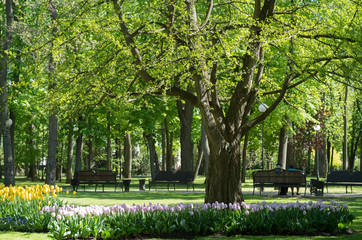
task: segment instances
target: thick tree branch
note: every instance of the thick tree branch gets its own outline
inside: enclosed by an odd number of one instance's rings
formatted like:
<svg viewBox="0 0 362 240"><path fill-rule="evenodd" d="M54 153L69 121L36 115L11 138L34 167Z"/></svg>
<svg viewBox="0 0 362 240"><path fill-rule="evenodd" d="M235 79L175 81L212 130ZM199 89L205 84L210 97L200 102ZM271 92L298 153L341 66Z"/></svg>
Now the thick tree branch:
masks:
<svg viewBox="0 0 362 240"><path fill-rule="evenodd" d="M359 41L356 40L351 38L339 36L332 34L322 34L310 35L298 34L297 37L311 39L326 38L331 39L335 39L342 40L354 43Z"/></svg>

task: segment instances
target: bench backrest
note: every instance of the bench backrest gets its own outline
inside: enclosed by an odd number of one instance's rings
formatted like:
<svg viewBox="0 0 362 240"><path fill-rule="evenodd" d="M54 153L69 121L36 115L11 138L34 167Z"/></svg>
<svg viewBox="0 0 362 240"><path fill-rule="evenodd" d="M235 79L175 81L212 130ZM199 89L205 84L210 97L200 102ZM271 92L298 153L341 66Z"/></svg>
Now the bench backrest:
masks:
<svg viewBox="0 0 362 240"><path fill-rule="evenodd" d="M187 182L194 181L194 175L192 171L177 171L175 174L175 180L182 182Z"/></svg>
<svg viewBox="0 0 362 240"><path fill-rule="evenodd" d="M115 173L110 170L99 170L95 171L91 170L86 170L82 171L79 171L76 176L76 181L80 182L84 181L93 182L116 182L117 178Z"/></svg>
<svg viewBox="0 0 362 240"><path fill-rule="evenodd" d="M333 171L327 175L327 182L362 182L362 172L360 171L351 172L347 171Z"/></svg>
<svg viewBox="0 0 362 240"><path fill-rule="evenodd" d="M278 174L273 170L266 170L264 171L258 171L253 174L253 179L254 183L305 183L306 181L306 177L302 172L298 171L292 171L284 170L279 174Z"/></svg>
<svg viewBox="0 0 362 240"><path fill-rule="evenodd" d="M164 181L170 181L175 180L174 173L170 171L162 171L158 172L155 176L155 179L153 180Z"/></svg>
<svg viewBox="0 0 362 240"><path fill-rule="evenodd" d="M155 176L155 180L158 181L176 181L185 182L189 182L194 180L194 175L192 171L178 171L175 173L174 173L171 171L159 171Z"/></svg>

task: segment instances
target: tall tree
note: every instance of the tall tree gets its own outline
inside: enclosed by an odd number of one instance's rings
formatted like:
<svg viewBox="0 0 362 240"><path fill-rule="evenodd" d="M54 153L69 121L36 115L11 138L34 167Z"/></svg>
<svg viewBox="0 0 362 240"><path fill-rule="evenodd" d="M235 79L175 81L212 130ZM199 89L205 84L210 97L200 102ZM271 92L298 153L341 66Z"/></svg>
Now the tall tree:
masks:
<svg viewBox="0 0 362 240"><path fill-rule="evenodd" d="M1 132L3 136L4 162L4 182L5 186L15 185L15 177L14 162L12 150L12 144L10 133L10 127L13 121L9 119L8 106L8 91L7 87L8 73L8 55L10 50L10 46L12 41L13 29L13 4L12 0L6 0L6 7L5 5L6 13L6 34L4 39L3 46L1 53L0 85L1 95Z"/></svg>
<svg viewBox="0 0 362 240"><path fill-rule="evenodd" d="M49 120L48 148L47 164L46 169L46 178L45 183L49 185L55 185L56 177L57 158L56 158L58 139L58 120L56 110L52 109L50 113ZM49 90L51 93L55 87L56 83L55 75L56 63L53 55L52 48L49 57L49 77L50 81ZM54 39L57 34L58 30L57 26L58 15L57 10L55 4L53 0L49 0L49 5L48 5L51 16L52 24L52 35ZM53 42L50 44L53 45Z"/></svg>

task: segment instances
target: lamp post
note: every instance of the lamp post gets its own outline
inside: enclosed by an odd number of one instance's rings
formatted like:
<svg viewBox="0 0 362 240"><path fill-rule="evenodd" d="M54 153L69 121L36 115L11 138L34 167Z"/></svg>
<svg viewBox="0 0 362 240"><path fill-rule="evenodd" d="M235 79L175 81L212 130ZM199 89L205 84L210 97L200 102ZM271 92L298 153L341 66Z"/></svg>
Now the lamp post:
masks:
<svg viewBox="0 0 362 240"><path fill-rule="evenodd" d="M262 170L264 170L264 149L263 151L264 147L264 119L262 122L262 151L261 155L262 165ZM258 108L261 113L264 113L267 109L267 105L263 103L261 104L260 104Z"/></svg>
<svg viewBox="0 0 362 240"><path fill-rule="evenodd" d="M317 169L317 181L319 181L319 152L317 147L317 143L318 139L317 140L318 132L320 129L320 125L316 124L315 126L314 124L314 129L316 132L316 153Z"/></svg>

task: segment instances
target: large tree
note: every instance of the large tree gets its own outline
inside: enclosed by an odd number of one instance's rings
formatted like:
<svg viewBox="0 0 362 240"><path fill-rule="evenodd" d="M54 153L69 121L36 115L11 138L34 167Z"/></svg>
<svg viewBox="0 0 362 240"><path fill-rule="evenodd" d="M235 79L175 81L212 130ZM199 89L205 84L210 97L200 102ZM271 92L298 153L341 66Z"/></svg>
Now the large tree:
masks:
<svg viewBox="0 0 362 240"><path fill-rule="evenodd" d="M311 51L317 47L307 43L312 39L329 38L340 41L342 37L334 37L325 29L319 27L324 24L319 17L327 17L328 1L319 1L313 4L303 1L284 1L268 0L262 1L256 0L253 4L238 2L197 2L193 0L181 1L167 1L161 8L157 2L147 2L144 7L122 1L112 0L124 41L134 59L134 66L137 70L136 77L149 88L158 89L169 95L177 97L199 108L203 119L210 146L210 162L206 185L205 202L221 201L226 202L237 202L243 200L240 177L240 140L254 126L266 118L283 99L287 90L301 84L318 73L317 67L325 66L335 58L340 60L352 57L337 51L337 56L326 52L319 58L304 56L305 45ZM260 96L260 91L269 85L277 96L267 98L269 108L263 113L255 115L252 111ZM293 53L289 52L289 41L283 41L297 35L299 40L293 41ZM273 63L272 57L277 53L284 56L279 63ZM185 88L192 83L196 94L189 93ZM179 88L172 84L180 79L185 85ZM297 11L293 20L293 25L290 24L290 16ZM272 72L278 64L279 75ZM172 73L168 72L172 66ZM137 15L131 17L131 13ZM266 66L270 68L265 71ZM324 12L319 13L323 8Z"/></svg>

